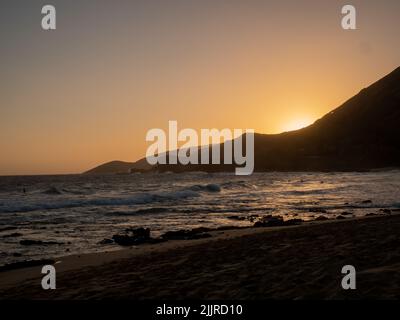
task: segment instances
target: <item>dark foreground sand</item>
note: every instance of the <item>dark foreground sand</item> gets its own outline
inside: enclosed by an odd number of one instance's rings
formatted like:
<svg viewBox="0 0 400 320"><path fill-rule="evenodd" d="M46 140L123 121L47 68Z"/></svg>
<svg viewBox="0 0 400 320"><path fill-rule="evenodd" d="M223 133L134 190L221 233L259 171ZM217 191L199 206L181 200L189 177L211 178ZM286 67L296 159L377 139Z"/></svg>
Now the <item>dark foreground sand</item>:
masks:
<svg viewBox="0 0 400 320"><path fill-rule="evenodd" d="M148 245L116 252L62 258L57 265L57 290L42 291L40 268L33 268L0 272L0 299L101 299L105 298L118 299L271 299L321 299L400 298L400 215L393 215L306 224L302 226L235 230L215 233L212 238L192 241L175 241L154 245ZM347 292L341 288L342 268L346 264L355 265L357 272L357 290Z"/></svg>

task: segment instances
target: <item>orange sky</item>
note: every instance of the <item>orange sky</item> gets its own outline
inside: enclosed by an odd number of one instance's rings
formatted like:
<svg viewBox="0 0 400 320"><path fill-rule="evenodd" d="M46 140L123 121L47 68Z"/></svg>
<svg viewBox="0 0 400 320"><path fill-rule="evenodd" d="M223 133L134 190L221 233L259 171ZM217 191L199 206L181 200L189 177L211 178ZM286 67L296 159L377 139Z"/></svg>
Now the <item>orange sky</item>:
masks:
<svg viewBox="0 0 400 320"><path fill-rule="evenodd" d="M0 87L0 175L78 173L109 160L134 161L144 156L147 145L145 139L147 130L154 128L167 129L169 120L177 120L180 128L250 128L262 133L278 133L316 120L370 84L399 66L400 46L398 40L400 1L352 1L358 10L358 31L344 31L340 25L342 1L305 1L219 0L185 1L179 0L133 1L86 1L84 5L67 1L52 1L57 10L57 31L45 32L40 29L40 1L25 2L8 0L1 3L0 18L1 58Z"/></svg>

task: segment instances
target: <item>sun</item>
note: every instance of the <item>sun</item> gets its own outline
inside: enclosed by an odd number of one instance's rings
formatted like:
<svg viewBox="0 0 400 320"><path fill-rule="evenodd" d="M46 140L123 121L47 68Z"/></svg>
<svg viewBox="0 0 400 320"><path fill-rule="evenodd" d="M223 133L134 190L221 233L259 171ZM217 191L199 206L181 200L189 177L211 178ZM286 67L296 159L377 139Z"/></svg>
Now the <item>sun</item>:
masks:
<svg viewBox="0 0 400 320"><path fill-rule="evenodd" d="M283 132L286 132L298 130L306 127L312 124L313 122L311 119L307 118L298 118L290 121L283 126Z"/></svg>

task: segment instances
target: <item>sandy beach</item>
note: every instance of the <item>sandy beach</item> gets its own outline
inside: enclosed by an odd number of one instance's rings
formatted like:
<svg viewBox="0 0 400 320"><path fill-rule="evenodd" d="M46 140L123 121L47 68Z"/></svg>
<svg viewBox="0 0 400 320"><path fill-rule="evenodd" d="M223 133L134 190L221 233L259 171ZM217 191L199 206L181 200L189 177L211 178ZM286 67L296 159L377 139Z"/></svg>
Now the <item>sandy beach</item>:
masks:
<svg viewBox="0 0 400 320"><path fill-rule="evenodd" d="M0 272L0 299L212 299L365 299L369 298L388 299L398 299L400 295L400 214L391 215L308 223L299 226L268 228L253 228L214 232L211 238L185 241L170 241L159 244L138 246L119 251L68 257L56 259L57 279L57 290L44 291L40 286L41 276L39 267ZM357 270L357 290L344 291L341 286L342 266L351 264Z"/></svg>

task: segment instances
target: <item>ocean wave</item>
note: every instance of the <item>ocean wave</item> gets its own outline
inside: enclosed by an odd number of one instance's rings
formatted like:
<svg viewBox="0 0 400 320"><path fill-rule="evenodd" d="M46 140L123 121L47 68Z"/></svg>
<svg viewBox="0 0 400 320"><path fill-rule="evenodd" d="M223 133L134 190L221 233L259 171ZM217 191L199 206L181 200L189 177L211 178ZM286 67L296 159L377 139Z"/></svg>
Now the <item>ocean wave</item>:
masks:
<svg viewBox="0 0 400 320"><path fill-rule="evenodd" d="M167 192L135 194L129 197L113 198L78 199L80 200L71 199L42 203L34 203L27 205L14 205L6 206L0 209L0 213L11 213L28 212L42 210L51 210L95 206L111 206L134 205L146 204L156 202L170 201L196 197L200 197L199 193L192 190L178 190L180 191Z"/></svg>
<svg viewBox="0 0 400 320"><path fill-rule="evenodd" d="M130 211L114 211L109 214L109 215L116 216L131 216L149 214L158 214L163 213L170 212L170 209L163 207L154 207L150 208L147 208Z"/></svg>
<svg viewBox="0 0 400 320"><path fill-rule="evenodd" d="M341 191L347 189L344 187L337 187L333 188L318 189L300 190L296 190L284 191L280 192L280 194L287 195L301 195L320 194L326 194Z"/></svg>
<svg viewBox="0 0 400 320"><path fill-rule="evenodd" d="M379 203L373 204L375 203L371 203L369 204L350 204L336 205L314 206L293 206L292 209L302 211L306 211L319 212L322 210L337 210L342 209L340 210L347 209L381 209L396 208L400 208L400 204L392 203L387 204Z"/></svg>

